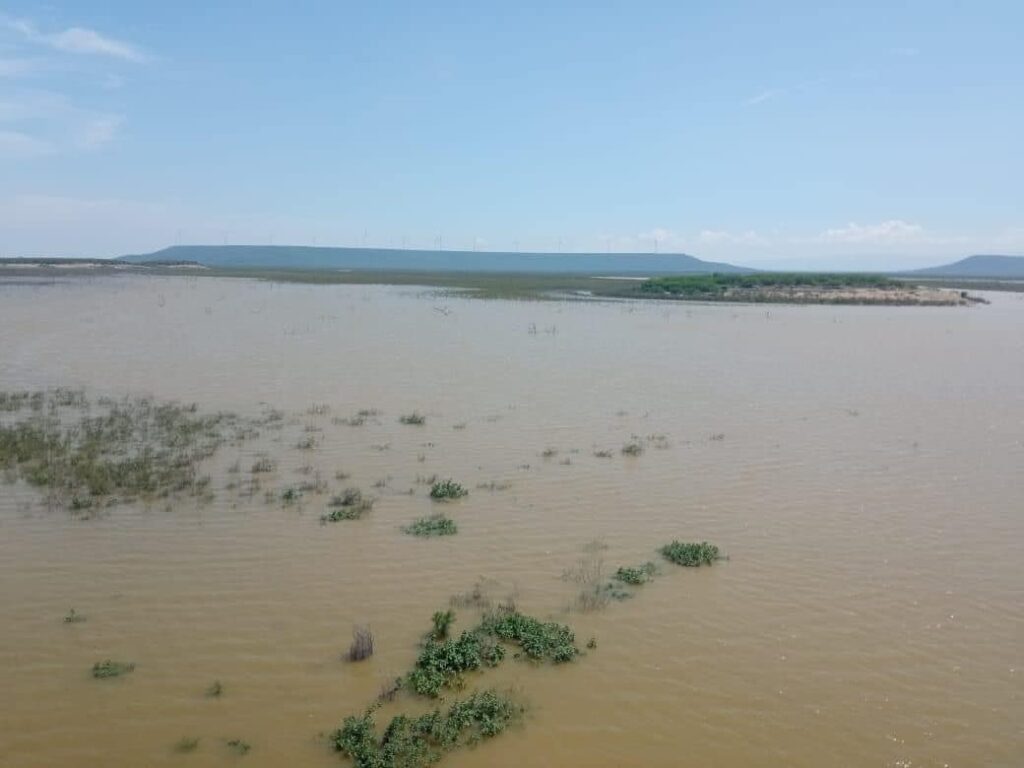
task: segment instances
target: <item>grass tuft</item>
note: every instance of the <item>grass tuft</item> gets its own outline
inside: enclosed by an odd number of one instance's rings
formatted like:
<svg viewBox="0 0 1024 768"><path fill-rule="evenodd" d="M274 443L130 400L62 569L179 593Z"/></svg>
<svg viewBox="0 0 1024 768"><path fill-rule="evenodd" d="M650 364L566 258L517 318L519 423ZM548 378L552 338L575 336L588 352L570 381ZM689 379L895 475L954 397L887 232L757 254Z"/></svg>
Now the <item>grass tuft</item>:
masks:
<svg viewBox="0 0 1024 768"><path fill-rule="evenodd" d="M439 514L417 519L402 529L405 533L416 536L426 537L455 535L458 531L456 523L442 514Z"/></svg>
<svg viewBox="0 0 1024 768"><path fill-rule="evenodd" d="M92 677L96 679L104 679L115 678L133 672L135 668L135 664L131 662L119 662L108 659L103 661L94 663L91 672Z"/></svg>

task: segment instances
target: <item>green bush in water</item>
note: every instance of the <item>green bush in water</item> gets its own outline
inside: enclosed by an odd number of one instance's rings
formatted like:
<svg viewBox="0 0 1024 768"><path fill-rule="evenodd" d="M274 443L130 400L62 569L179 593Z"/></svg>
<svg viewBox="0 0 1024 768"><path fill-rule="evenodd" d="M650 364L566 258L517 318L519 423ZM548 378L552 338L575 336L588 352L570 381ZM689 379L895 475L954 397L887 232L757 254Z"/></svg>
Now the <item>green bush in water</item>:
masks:
<svg viewBox="0 0 1024 768"><path fill-rule="evenodd" d="M653 562L648 562L638 567L621 566L614 575L615 579L621 582L633 585L641 585L649 581L655 572L656 567Z"/></svg>
<svg viewBox="0 0 1024 768"><path fill-rule="evenodd" d="M672 543L664 546L660 549L660 553L667 559L679 565L691 567L698 567L704 565L710 565L716 560L722 558L718 547L707 542L698 543L674 541Z"/></svg>
<svg viewBox="0 0 1024 768"><path fill-rule="evenodd" d="M394 717L378 737L372 709L361 716L348 716L341 727L329 739L336 750L351 759L356 768L424 768L437 762L447 753L460 747L473 745L499 734L520 718L524 710L508 696L492 690L485 690L453 703L446 711L436 710L415 718L404 715Z"/></svg>
<svg viewBox="0 0 1024 768"><path fill-rule="evenodd" d="M403 528L404 532L411 535L428 537L431 536L444 536L457 534L458 529L454 521L442 515L435 515L418 519Z"/></svg>
<svg viewBox="0 0 1024 768"><path fill-rule="evenodd" d="M458 483L450 479L433 483L430 492L430 498L437 500L454 500L468 495L468 490Z"/></svg>

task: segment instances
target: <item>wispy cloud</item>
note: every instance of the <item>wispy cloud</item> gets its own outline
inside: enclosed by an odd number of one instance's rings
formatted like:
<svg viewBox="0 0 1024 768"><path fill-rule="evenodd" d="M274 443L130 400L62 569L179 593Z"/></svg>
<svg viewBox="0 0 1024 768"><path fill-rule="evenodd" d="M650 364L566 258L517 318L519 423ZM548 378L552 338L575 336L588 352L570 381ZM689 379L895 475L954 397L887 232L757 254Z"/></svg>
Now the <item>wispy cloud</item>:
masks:
<svg viewBox="0 0 1024 768"><path fill-rule="evenodd" d="M0 101L0 131L5 135L3 158L23 158L79 150L95 150L112 140L125 119L121 115L79 108L61 94L43 90L30 90L22 89L11 93Z"/></svg>
<svg viewBox="0 0 1024 768"><path fill-rule="evenodd" d="M31 158L54 153L55 148L47 141L20 131L0 129L0 159L14 160Z"/></svg>
<svg viewBox="0 0 1024 768"><path fill-rule="evenodd" d="M22 19L14 19L0 16L0 24L18 33L27 41L49 47L55 50L68 53L106 56L137 63L143 63L149 58L140 48L127 42L103 35L92 29L80 27L71 27L61 31L52 33L41 33L32 22Z"/></svg>
<svg viewBox="0 0 1024 768"><path fill-rule="evenodd" d="M926 233L921 225L911 223L898 219L892 219L875 224L863 225L851 222L842 227L826 229L818 238L824 242L837 243L876 244L905 243L922 239Z"/></svg>
<svg viewBox="0 0 1024 768"><path fill-rule="evenodd" d="M778 97L785 93L784 89L772 88L774 89L765 89L745 101L746 105L756 105Z"/></svg>

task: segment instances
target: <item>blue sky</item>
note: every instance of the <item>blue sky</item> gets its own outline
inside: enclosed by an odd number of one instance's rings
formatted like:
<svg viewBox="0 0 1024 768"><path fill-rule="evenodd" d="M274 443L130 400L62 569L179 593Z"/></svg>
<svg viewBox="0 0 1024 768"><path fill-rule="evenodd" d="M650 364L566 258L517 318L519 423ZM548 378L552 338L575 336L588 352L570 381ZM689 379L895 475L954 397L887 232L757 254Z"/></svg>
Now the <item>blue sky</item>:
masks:
<svg viewBox="0 0 1024 768"><path fill-rule="evenodd" d="M179 243L280 243L428 247L542 250L679 251L759 266L875 269L934 263L978 252L1024 253L1024 2L697 2L515 3L17 2L0 3L0 254L111 256Z"/></svg>

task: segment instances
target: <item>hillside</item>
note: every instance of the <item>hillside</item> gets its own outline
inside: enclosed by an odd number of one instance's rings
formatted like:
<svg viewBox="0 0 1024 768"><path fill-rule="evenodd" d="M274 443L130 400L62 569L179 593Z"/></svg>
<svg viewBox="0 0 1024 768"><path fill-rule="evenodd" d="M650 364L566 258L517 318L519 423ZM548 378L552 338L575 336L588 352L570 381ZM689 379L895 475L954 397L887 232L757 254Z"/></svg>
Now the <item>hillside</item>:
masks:
<svg viewBox="0 0 1024 768"><path fill-rule="evenodd" d="M950 264L928 268L916 270L909 274L917 276L942 277L960 277L1014 279L1024 279L1024 256L986 255L974 255Z"/></svg>
<svg viewBox="0 0 1024 768"><path fill-rule="evenodd" d="M633 275L702 273L735 273L751 271L729 264L704 261L685 254L518 253L283 246L214 246L191 245L170 247L153 253L122 256L120 260L136 263L193 261L214 268L398 270L471 272L624 274Z"/></svg>

